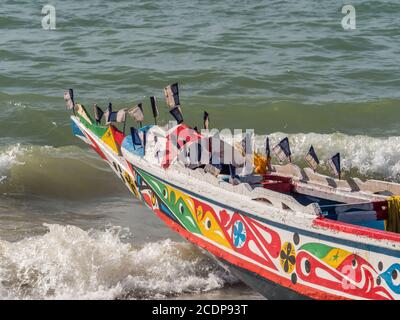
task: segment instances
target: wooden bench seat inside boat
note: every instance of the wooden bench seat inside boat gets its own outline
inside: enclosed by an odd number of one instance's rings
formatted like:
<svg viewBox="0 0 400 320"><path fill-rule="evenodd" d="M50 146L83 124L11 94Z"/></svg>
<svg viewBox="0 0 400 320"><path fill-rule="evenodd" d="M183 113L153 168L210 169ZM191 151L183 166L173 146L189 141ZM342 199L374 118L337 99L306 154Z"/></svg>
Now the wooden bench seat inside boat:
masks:
<svg viewBox="0 0 400 320"><path fill-rule="evenodd" d="M199 168L195 170L190 170L192 175L203 180L206 176L207 181L224 189L239 194L250 196L252 200L266 204L287 211L291 211L297 214L307 214L317 216L322 216L328 219L359 225L366 224L374 228L382 229L382 224L376 224L377 221L382 221L387 218L387 204L386 200L378 199L372 199L365 195L361 195L341 192L337 193L331 188L325 189L323 193L320 188L305 188L302 182L293 182L293 178L270 173L261 175L252 175L240 177L240 183L236 185L229 184L227 175L215 176Z"/></svg>
<svg viewBox="0 0 400 320"><path fill-rule="evenodd" d="M314 202L319 204L322 216L328 219L381 230L385 230L384 223L388 218L388 198L393 195L400 194L400 185L395 183L375 180L369 180L363 181L358 178L352 178L339 180L316 173L310 168L300 169L297 165L290 164L283 166L275 165L268 178L269 182L263 187L275 188L276 191L286 192L292 196L300 203L304 205ZM278 181L277 186L270 182L271 180Z"/></svg>

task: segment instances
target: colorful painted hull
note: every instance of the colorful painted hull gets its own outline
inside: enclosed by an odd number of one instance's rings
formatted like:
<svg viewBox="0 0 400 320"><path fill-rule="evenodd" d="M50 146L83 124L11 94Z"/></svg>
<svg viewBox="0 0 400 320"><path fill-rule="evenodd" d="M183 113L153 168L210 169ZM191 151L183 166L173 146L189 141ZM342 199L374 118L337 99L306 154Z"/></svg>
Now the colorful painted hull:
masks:
<svg viewBox="0 0 400 320"><path fill-rule="evenodd" d="M255 205L253 201L204 183L181 174L149 165L141 158L119 153L115 148L115 142L93 131L89 126L73 116L73 133L90 145L110 166L136 197L142 201L171 228L192 243L207 251L229 268L236 276L268 298L297 298L306 297L320 299L400 299L400 235L345 224L318 217L295 217L283 216L279 218L267 206Z"/></svg>

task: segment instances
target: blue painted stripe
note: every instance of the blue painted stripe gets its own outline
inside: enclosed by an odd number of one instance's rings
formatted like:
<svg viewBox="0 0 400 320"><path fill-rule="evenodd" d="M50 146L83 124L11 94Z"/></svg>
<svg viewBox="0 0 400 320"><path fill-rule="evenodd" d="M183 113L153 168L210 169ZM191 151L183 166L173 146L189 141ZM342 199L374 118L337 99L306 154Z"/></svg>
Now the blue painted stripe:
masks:
<svg viewBox="0 0 400 320"><path fill-rule="evenodd" d="M371 251L382 254L389 255L395 257L400 258L400 250L379 247L379 246L362 243L351 240L343 239L320 233L318 233L287 225L248 213L241 210L219 202L207 198L175 185L160 178L156 177L148 172L137 167L132 164L133 167L140 172L142 171L156 179L190 195L203 200L214 204L227 209L234 212L237 212L245 216L250 217L254 219L275 227L317 239L328 241L339 244L343 245L350 246L367 251Z"/></svg>
<svg viewBox="0 0 400 320"><path fill-rule="evenodd" d="M73 120L71 123L72 131L74 135L79 136L85 137L82 131L81 130Z"/></svg>
<svg viewBox="0 0 400 320"><path fill-rule="evenodd" d="M161 205L160 208L163 213L171 218L172 218L173 221L177 223L181 226L184 227L176 218L165 204L161 201Z"/></svg>

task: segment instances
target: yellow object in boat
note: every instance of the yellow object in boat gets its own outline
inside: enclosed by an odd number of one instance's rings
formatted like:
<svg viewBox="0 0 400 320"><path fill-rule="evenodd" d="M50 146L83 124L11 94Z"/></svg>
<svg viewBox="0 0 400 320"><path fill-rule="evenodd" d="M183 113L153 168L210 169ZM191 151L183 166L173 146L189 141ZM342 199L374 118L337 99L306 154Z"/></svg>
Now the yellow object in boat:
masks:
<svg viewBox="0 0 400 320"><path fill-rule="evenodd" d="M400 196L395 196L391 197L387 200L388 204L388 218L385 222L385 230L391 232L400 233Z"/></svg>
<svg viewBox="0 0 400 320"><path fill-rule="evenodd" d="M254 153L254 173L259 174L266 174L269 167L271 158L270 157L262 156L262 155L258 153Z"/></svg>

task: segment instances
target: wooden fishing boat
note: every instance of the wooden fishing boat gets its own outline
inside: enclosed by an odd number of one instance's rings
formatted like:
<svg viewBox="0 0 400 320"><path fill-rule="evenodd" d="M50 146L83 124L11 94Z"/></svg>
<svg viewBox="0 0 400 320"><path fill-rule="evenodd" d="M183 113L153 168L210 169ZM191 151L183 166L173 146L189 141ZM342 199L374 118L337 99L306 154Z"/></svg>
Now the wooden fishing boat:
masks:
<svg viewBox="0 0 400 320"><path fill-rule="evenodd" d="M373 224L387 219L397 202L394 196L400 194L400 184L373 180L362 181L358 179L339 180L316 173L309 168L302 169L293 164L281 165L271 165L267 173L237 176L234 184L227 175L216 172L206 166L191 166L176 160L186 147L194 145L206 137L182 123L173 127L145 126L126 135L112 124L105 126L97 124L81 108L71 119L74 134L94 149L106 162L132 193L148 207L173 230L214 257L240 279L269 299L315 298L320 299L400 299L400 234L380 229ZM168 143L174 140L178 148L168 150ZM244 165L242 159L238 159L236 166ZM145 139L145 144L136 141Z"/></svg>

